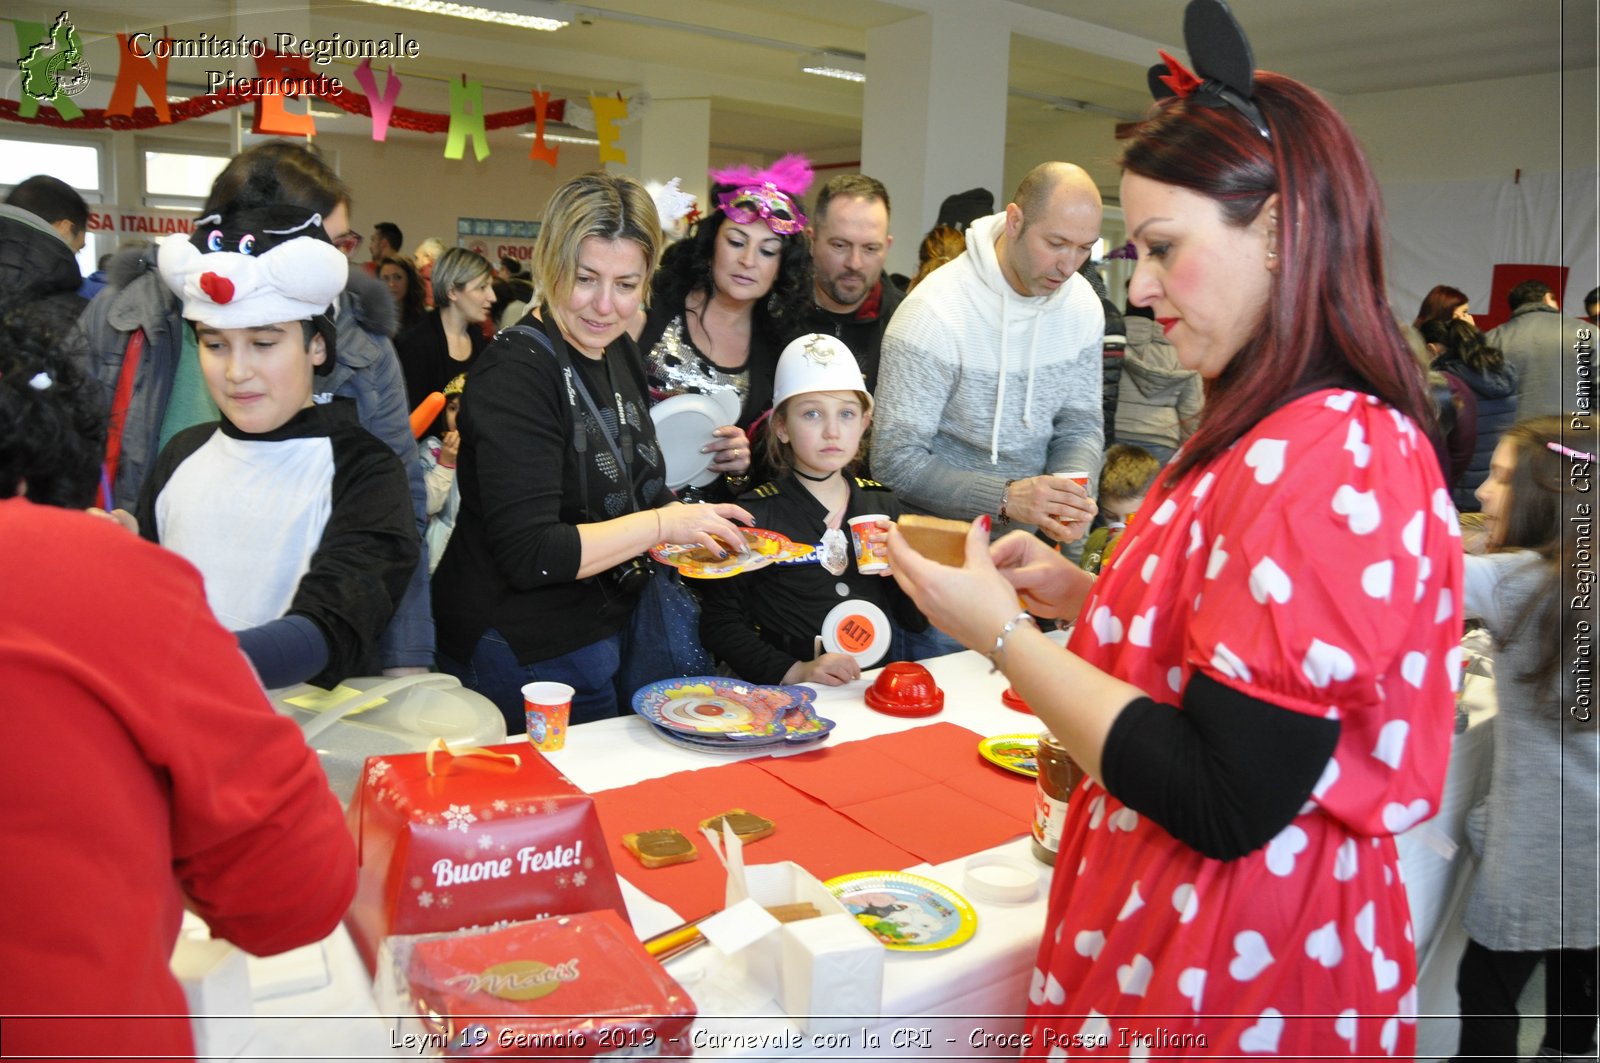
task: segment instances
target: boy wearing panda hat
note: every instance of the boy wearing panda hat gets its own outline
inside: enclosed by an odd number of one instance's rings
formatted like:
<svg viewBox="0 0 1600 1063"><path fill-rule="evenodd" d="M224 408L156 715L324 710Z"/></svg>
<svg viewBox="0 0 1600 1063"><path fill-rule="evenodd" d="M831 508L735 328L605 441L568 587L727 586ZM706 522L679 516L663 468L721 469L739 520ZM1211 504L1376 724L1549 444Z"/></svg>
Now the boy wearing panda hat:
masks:
<svg viewBox="0 0 1600 1063"><path fill-rule="evenodd" d="M405 590L420 549L404 468L391 450L360 426L351 400L313 403L313 378L333 365L334 328L326 312L347 281L349 264L328 240L319 215L291 206L273 206L202 218L191 233L164 238L157 253L161 277L183 302L183 317L195 331L202 375L222 420L181 431L163 449L141 493L137 516L142 534L184 556L201 571L212 612L233 632L268 689L308 681L328 688L349 675L377 674L376 643Z"/></svg>

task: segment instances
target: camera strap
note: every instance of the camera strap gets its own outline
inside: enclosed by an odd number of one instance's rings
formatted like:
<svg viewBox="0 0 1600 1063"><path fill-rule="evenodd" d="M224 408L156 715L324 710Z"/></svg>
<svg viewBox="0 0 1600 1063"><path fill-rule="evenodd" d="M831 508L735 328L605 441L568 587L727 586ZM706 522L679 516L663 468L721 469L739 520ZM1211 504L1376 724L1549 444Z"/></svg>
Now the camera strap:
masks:
<svg viewBox="0 0 1600 1063"><path fill-rule="evenodd" d="M555 358L562 371L574 423L573 446L579 458L580 493L586 518L593 521L587 489L588 457L588 434L579 415L578 403L580 399L591 415L623 473L631 511L636 512L640 509L628 454L633 451L633 435L625 416L622 399L615 385L608 356L602 359L613 402L617 428L615 435L608 429L600 411L582 377L576 369L548 305L541 306L543 333L522 324L512 325L502 331L518 333L531 339L535 347L542 347Z"/></svg>

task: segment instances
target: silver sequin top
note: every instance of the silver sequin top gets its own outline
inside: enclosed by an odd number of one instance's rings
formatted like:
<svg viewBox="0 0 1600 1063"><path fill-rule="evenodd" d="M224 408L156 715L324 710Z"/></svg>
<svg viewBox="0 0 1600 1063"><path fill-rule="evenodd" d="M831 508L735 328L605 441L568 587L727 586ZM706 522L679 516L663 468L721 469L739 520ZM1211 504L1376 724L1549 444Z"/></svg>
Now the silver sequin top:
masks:
<svg viewBox="0 0 1600 1063"><path fill-rule="evenodd" d="M689 337L683 313L670 320L660 338L644 355L652 402L656 402L685 393L702 394L731 390L737 394L742 409L748 398L750 387L749 359L740 370L729 371L718 367L693 345Z"/></svg>

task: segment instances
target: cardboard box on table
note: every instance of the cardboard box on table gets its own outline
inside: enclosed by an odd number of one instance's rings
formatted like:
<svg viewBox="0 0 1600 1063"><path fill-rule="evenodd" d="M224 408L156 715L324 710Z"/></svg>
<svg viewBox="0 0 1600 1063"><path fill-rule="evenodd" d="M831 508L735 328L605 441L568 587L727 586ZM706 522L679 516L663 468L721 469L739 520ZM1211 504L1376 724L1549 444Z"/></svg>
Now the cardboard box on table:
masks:
<svg viewBox="0 0 1600 1063"><path fill-rule="evenodd" d="M741 978L769 994L807 1035L857 1028L862 1018L875 1018L881 1013L884 948L815 876L793 861L756 865L744 864L742 843L728 831L720 838L710 830L702 832L729 872L725 899L729 910L747 900L762 908L808 902L816 906L821 916L781 924L736 953L736 969L742 962Z"/></svg>
<svg viewBox="0 0 1600 1063"><path fill-rule="evenodd" d="M364 962L372 971L382 939L390 935L426 933L610 908L626 919L625 907L592 800L524 742L450 752L440 744L426 752L369 758L346 818L357 842L359 866L357 893L345 920Z"/></svg>

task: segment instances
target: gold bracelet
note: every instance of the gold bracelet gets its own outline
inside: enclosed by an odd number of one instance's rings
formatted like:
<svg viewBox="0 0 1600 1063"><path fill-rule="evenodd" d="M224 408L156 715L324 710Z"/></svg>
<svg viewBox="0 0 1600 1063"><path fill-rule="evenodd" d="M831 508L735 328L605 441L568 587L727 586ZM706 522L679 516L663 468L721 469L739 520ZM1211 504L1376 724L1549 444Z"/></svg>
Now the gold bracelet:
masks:
<svg viewBox="0 0 1600 1063"><path fill-rule="evenodd" d="M1025 621L1031 624L1035 623L1029 611L1024 610L1005 624L996 638L993 647L985 654L991 664L990 675L999 672L1002 666L1002 655L1006 640L1019 624Z"/></svg>

